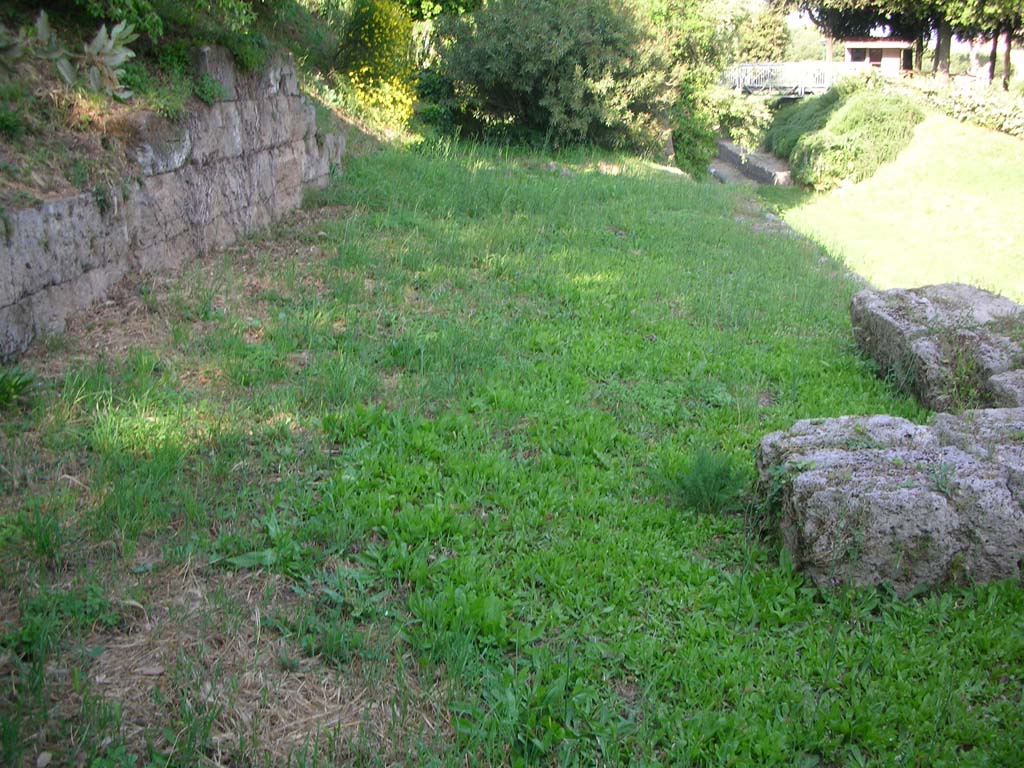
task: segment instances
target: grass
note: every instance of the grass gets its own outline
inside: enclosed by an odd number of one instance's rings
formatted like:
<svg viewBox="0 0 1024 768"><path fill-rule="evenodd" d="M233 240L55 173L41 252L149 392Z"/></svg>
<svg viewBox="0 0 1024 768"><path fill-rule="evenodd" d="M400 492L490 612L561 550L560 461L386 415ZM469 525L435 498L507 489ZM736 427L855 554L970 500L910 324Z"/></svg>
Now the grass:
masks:
<svg viewBox="0 0 1024 768"><path fill-rule="evenodd" d="M855 352L846 313L856 283L809 242L752 227L758 209L738 191L664 175L628 158L609 176L587 155L540 158L450 144L352 159L343 179L316 200L331 207L193 267L178 283L148 285L123 298L125 315L103 307L86 332L28 360L39 376L29 404L0 414L2 667L0 746L8 764L32 762L45 749L59 761L104 764L365 764L981 765L1014 763L1022 736L1020 691L1024 673L1024 592L1006 582L901 602L878 590L818 594L772 541L750 533L744 515L720 515L715 498L732 507L737 476L752 479L753 451L763 434L804 417L886 412L922 420L927 414L888 387Z"/></svg>
<svg viewBox="0 0 1024 768"><path fill-rule="evenodd" d="M1017 139L934 115L919 126L910 145L892 162L882 167L872 178L847 188L816 196L791 191L761 190L762 197L785 210L784 217L791 226L819 242L854 271L879 288L908 287L955 281L972 283L1024 302L1024 279L1019 244L1024 241L1024 223L1017 213L1024 204L1024 191L1018 181L1024 171L1024 143Z"/></svg>

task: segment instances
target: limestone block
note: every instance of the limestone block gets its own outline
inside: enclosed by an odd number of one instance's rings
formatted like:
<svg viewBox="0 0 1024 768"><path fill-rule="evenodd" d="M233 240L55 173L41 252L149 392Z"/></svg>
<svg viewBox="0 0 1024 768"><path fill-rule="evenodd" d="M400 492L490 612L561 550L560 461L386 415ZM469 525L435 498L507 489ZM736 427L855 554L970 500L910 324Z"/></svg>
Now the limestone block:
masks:
<svg viewBox="0 0 1024 768"><path fill-rule="evenodd" d="M1024 407L1024 369L1016 369L994 375L988 381L988 387L993 405L1002 408L1009 408Z"/></svg>
<svg viewBox="0 0 1024 768"><path fill-rule="evenodd" d="M238 96L236 85L236 65L230 52L218 46L204 46L194 50L192 60L198 77L207 76L220 84L222 92L220 100L227 101L236 100Z"/></svg>
<svg viewBox="0 0 1024 768"><path fill-rule="evenodd" d="M880 416L801 421L790 430L765 436L758 453L759 487L779 511L781 536L794 561L821 589L843 584L865 586L889 583L898 594L964 581L984 582L1018 576L1024 551L1024 409L968 411L961 416L941 415L930 428L892 417Z"/></svg>
<svg viewBox="0 0 1024 768"><path fill-rule="evenodd" d="M852 300L851 311L855 337L862 351L878 362L883 373L892 377L896 384L918 397L924 406L941 411L958 409L971 404L987 406L1021 404L1015 383L1020 378L1003 374L1024 369L1024 308L1007 299L972 286L949 284L908 290L862 291Z"/></svg>
<svg viewBox="0 0 1024 768"><path fill-rule="evenodd" d="M130 154L137 163L143 175L148 176L171 172L184 166L191 156L193 145L193 136L187 121L173 121L162 117L152 112L130 113L118 121L117 130L127 137Z"/></svg>

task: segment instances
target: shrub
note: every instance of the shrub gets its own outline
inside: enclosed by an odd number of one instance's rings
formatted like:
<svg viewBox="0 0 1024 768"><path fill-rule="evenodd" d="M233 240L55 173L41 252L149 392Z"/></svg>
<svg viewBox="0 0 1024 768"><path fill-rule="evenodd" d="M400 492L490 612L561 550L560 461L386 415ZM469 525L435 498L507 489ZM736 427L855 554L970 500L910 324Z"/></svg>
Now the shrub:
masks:
<svg viewBox="0 0 1024 768"><path fill-rule="evenodd" d="M34 381L33 374L17 368L0 368L0 411L9 408L18 400L28 393Z"/></svg>
<svg viewBox="0 0 1024 768"><path fill-rule="evenodd" d="M659 146L674 96L674 66L667 46L619 0L580 0L571 4L556 0L496 0L469 18L452 19L440 26L443 70L451 80L465 122L483 125L489 130L536 139L545 138L557 146L584 142L649 149Z"/></svg>
<svg viewBox="0 0 1024 768"><path fill-rule="evenodd" d="M802 101L779 111L766 134L765 145L775 154L789 158L795 178L803 183L819 189L829 189L845 181L859 181L869 177L883 164L894 159L911 140L914 127L925 117L913 99L896 92L883 80L871 75L845 79L823 95Z"/></svg>
<svg viewBox="0 0 1024 768"><path fill-rule="evenodd" d="M819 189L831 188L844 181L859 181L869 177L883 164L892 160L909 144L915 126L924 118L923 111L903 96L864 90L850 97L835 111L822 130L806 134L799 139L790 157L793 172L799 181Z"/></svg>
<svg viewBox="0 0 1024 768"><path fill-rule="evenodd" d="M978 91L963 91L947 88L938 89L934 88L923 88L919 91L929 105L955 119L1005 133L1018 138L1024 138L1024 98L1017 94L1005 92L994 88Z"/></svg>
<svg viewBox="0 0 1024 768"><path fill-rule="evenodd" d="M340 58L341 70L351 75L356 75L366 82L413 82L415 71L411 52L412 26L411 19L400 5L393 0L357 0L343 37Z"/></svg>
<svg viewBox="0 0 1024 768"><path fill-rule="evenodd" d="M403 7L393 0L357 0L343 37L340 56L341 69L347 79L363 113L375 123L393 128L405 125L412 116L415 93L416 74L412 53L412 22Z"/></svg>
<svg viewBox="0 0 1024 768"><path fill-rule="evenodd" d="M689 99L677 101L672 110L672 134L676 165L696 178L705 176L710 162L717 153L717 134L712 121L706 112L701 110Z"/></svg>
<svg viewBox="0 0 1024 768"><path fill-rule="evenodd" d="M752 153L761 146L773 118L769 99L755 96L746 96L735 90L722 87L716 87L708 90L703 99L705 111L718 133L729 138L744 150Z"/></svg>
<svg viewBox="0 0 1024 768"><path fill-rule="evenodd" d="M790 157L801 137L822 130L840 100L839 92L833 89L823 94L785 107L777 113L765 136L765 144L770 151L781 157Z"/></svg>

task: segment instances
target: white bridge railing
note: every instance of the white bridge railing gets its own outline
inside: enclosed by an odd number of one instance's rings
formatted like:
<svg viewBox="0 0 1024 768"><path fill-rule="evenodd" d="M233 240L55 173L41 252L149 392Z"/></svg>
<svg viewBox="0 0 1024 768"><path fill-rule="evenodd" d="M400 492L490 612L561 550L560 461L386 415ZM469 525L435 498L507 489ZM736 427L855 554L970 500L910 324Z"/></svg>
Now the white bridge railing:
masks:
<svg viewBox="0 0 1024 768"><path fill-rule="evenodd" d="M781 63L754 63L733 65L723 76L723 84L748 93L769 93L782 96L800 96L822 93L843 77L864 69L864 65L859 63L835 62L783 62Z"/></svg>

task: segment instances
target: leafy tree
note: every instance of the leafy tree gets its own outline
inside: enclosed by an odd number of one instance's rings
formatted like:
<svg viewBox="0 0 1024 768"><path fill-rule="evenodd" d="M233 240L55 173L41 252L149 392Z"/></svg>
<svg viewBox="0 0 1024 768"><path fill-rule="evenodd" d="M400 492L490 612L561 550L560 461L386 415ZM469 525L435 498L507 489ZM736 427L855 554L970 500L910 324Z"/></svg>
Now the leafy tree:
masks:
<svg viewBox="0 0 1024 768"><path fill-rule="evenodd" d="M747 61L783 61L791 42L791 36L784 9L778 6L770 6L741 28L738 53L740 60Z"/></svg>
<svg viewBox="0 0 1024 768"><path fill-rule="evenodd" d="M448 19L441 29L443 48L442 70L451 81L462 115L484 128L522 136L546 137L556 144L591 142L606 145L629 145L652 148L658 144L678 82L669 47L655 36L652 29L634 9L617 0L578 0L572 4L557 0L494 0L468 19Z"/></svg>
<svg viewBox="0 0 1024 768"><path fill-rule="evenodd" d="M483 5L483 0L402 0L402 4L412 19L418 21L433 19L441 15L458 15L477 10Z"/></svg>

